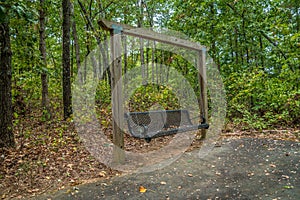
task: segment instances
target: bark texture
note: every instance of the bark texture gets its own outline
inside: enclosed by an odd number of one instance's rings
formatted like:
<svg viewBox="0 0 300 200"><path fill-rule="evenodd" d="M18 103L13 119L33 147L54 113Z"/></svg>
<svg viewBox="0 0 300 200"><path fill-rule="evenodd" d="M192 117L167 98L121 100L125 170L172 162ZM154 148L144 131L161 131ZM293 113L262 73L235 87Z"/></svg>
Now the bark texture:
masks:
<svg viewBox="0 0 300 200"><path fill-rule="evenodd" d="M70 7L70 0L64 0L62 1L63 15L63 50L62 57L63 77L63 96L64 114L64 118L66 119L70 117L72 113L72 107L71 102L72 104L71 88L70 57L70 14L71 16Z"/></svg>
<svg viewBox="0 0 300 200"><path fill-rule="evenodd" d="M11 61L11 56L12 56L10 43L9 26L9 22L0 23L0 148L5 147L15 147L15 142L13 133L12 112L12 104L11 83L12 74Z"/></svg>

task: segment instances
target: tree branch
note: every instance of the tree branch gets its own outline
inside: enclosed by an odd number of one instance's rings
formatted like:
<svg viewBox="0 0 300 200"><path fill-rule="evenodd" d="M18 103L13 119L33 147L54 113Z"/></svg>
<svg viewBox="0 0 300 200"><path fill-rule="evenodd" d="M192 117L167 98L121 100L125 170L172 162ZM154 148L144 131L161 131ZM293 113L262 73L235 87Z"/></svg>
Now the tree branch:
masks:
<svg viewBox="0 0 300 200"><path fill-rule="evenodd" d="M257 31L266 39L275 47L279 50L280 54L284 57L285 60L287 60L287 58L285 54L280 48L277 44L277 43L272 40L268 35L261 30ZM242 19L249 22L247 23L251 23L250 21L246 19L240 14L236 11L236 10L231 4L227 3L226 4L232 11L233 9L233 12L242 18L244 18Z"/></svg>
<svg viewBox="0 0 300 200"><path fill-rule="evenodd" d="M260 30L259 31L263 37L267 39L273 46L277 48L284 58L286 61L287 59L287 58L284 52L279 48L277 43L272 40L267 34Z"/></svg>
<svg viewBox="0 0 300 200"><path fill-rule="evenodd" d="M101 42L101 39L100 38L96 33L95 29L89 16L88 15L87 11L83 5L80 0L78 0L78 4L79 4L81 9L88 24L88 26L90 26L92 30L97 41L98 46Z"/></svg>

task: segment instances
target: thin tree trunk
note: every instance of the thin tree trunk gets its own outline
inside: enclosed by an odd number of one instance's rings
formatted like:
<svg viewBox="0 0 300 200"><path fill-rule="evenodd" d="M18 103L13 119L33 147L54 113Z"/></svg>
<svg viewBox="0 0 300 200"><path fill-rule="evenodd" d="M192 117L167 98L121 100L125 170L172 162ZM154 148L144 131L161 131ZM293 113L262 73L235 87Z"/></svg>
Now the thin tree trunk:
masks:
<svg viewBox="0 0 300 200"><path fill-rule="evenodd" d="M232 36L231 34L229 40L230 38L230 45L231 49L230 47L231 51L231 62L234 62L234 46L233 42L234 44L232 37Z"/></svg>
<svg viewBox="0 0 300 200"><path fill-rule="evenodd" d="M259 67L260 57L259 59L257 50L258 48L256 42L257 44L256 39L258 39L254 36L249 37L251 38L251 44L253 45L249 45L249 51L250 61L253 62L253 65L254 63L257 69ZM252 66L251 64L250 66Z"/></svg>
<svg viewBox="0 0 300 200"><path fill-rule="evenodd" d="M300 19L299 12L297 12L299 9L299 4L296 4L295 12L296 14L296 31L299 32L300 30Z"/></svg>
<svg viewBox="0 0 300 200"><path fill-rule="evenodd" d="M150 44L149 40L147 40L146 47L146 76L148 81L149 75L149 56L150 48Z"/></svg>
<svg viewBox="0 0 300 200"><path fill-rule="evenodd" d="M155 68L155 49L156 45L155 47L155 42L154 40L152 44L152 48L151 51L152 49L151 53L152 53L151 57L151 61L152 75L152 83L154 83L155 79L154 80L155 76L154 78Z"/></svg>
<svg viewBox="0 0 300 200"><path fill-rule="evenodd" d="M95 37L97 41L98 46L101 42L101 38L100 40L101 35L98 35L97 32L94 27L91 19L89 16L88 12L87 11L80 0L78 0L78 3L80 6L85 18L86 18L87 22L87 24L91 29L94 34Z"/></svg>
<svg viewBox="0 0 300 200"><path fill-rule="evenodd" d="M242 14L242 28L243 34L242 32L243 36L243 42L245 47L246 55L246 64L249 65L249 52L247 39L246 30L246 19L245 21L244 11ZM242 54L244 54L243 51Z"/></svg>
<svg viewBox="0 0 300 200"><path fill-rule="evenodd" d="M73 77L74 71L74 66L73 68L74 64L74 42L72 39L70 42L71 48L71 50L70 63L71 61L70 65L71 69L70 70L71 77Z"/></svg>
<svg viewBox="0 0 300 200"><path fill-rule="evenodd" d="M240 64L239 63L239 46L238 39L239 33L237 28L235 28L235 52L236 56L235 54L236 58L236 65Z"/></svg>
<svg viewBox="0 0 300 200"><path fill-rule="evenodd" d="M1 22L0 25L0 114L0 148L5 147L15 147L15 142L13 133L12 112L12 105L11 82L12 76L11 57L12 55L10 43L9 26L9 22Z"/></svg>
<svg viewBox="0 0 300 200"><path fill-rule="evenodd" d="M146 75L145 70L146 72L145 68L144 55L144 41L141 37L140 39L140 55L141 69L142 75L143 85L146 85L147 84Z"/></svg>
<svg viewBox="0 0 300 200"><path fill-rule="evenodd" d="M109 84L111 88L111 74L109 68L110 68L109 66L109 62L110 56L108 52L109 52L109 50L107 37L104 33L104 47L105 49L101 48L103 49L100 48L100 50L102 53L104 67L104 71L103 73L107 75Z"/></svg>
<svg viewBox="0 0 300 200"><path fill-rule="evenodd" d="M164 60L164 52L161 48L160 53L161 53L160 68L160 75L159 73L160 80L160 84L163 84L164 82L164 75L163 77L164 73L164 66L163 68Z"/></svg>
<svg viewBox="0 0 300 200"><path fill-rule="evenodd" d="M264 52L263 48L263 44L262 37L263 36L259 35L260 47L260 52L261 62L261 66L264 70L264 54L261 52Z"/></svg>
<svg viewBox="0 0 300 200"><path fill-rule="evenodd" d="M44 113L44 117L46 117L46 119L50 119L51 117L51 113L49 105L48 90L48 85L47 74L45 71L47 68L46 48L45 37L45 10L44 12L45 4L45 0L40 0L40 8L39 12L40 18L40 26L39 33L40 39L39 48L41 56L43 68L41 75L42 89L42 109L46 111L46 113Z"/></svg>
<svg viewBox="0 0 300 200"><path fill-rule="evenodd" d="M62 62L63 70L63 96L64 114L64 118L66 119L70 117L72 113L72 107L71 102L72 104L71 89L71 84L70 63L70 0L64 0L62 1L63 15L63 51L62 56L63 64Z"/></svg>
<svg viewBox="0 0 300 200"><path fill-rule="evenodd" d="M124 48L124 74L128 73L127 72L128 65L128 61L127 58L128 60L127 55L128 51L127 44L127 37L126 35L122 35L122 37Z"/></svg>
<svg viewBox="0 0 300 200"><path fill-rule="evenodd" d="M143 38L138 39L140 40L140 54L141 70L143 83L141 84L146 85L147 83L146 73L145 66L144 49L144 42ZM138 7L140 8L140 12L138 18L138 28L144 27L143 26L143 0L139 0L136 2Z"/></svg>
<svg viewBox="0 0 300 200"><path fill-rule="evenodd" d="M211 34L212 32L211 38L212 36L211 43L212 43L211 47L212 57L215 62L217 62L216 57L216 41L214 35L215 28L215 24L213 21L210 26ZM215 14L214 3L211 3L210 6L210 12L211 16L209 16L213 19L215 16Z"/></svg>
<svg viewBox="0 0 300 200"><path fill-rule="evenodd" d="M82 11L87 22L87 27L89 27L92 31L94 34L95 39L96 38L98 46L99 45L100 51L104 59L106 56L106 54L104 48L103 50L103 45L100 45L101 43L101 36L102 36L101 32L97 32L93 25L91 18L87 11L80 0L77 0L80 7ZM108 66L108 64L105 59L104 61L104 65L107 66ZM105 38L105 34L103 37ZM89 2L92 3L92 2L93 1ZM109 76L111 75L109 74L108 74Z"/></svg>
<svg viewBox="0 0 300 200"><path fill-rule="evenodd" d="M155 67L156 81L156 85L158 85L160 80L159 71L159 62L158 64L159 60L159 53L160 51L156 48L157 46L156 47L156 43L154 40L155 59Z"/></svg>

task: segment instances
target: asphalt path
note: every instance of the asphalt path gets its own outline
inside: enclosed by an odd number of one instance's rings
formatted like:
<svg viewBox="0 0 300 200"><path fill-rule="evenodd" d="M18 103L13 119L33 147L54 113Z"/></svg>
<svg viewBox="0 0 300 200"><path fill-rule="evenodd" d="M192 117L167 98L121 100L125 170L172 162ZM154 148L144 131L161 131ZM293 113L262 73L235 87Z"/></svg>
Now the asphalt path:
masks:
<svg viewBox="0 0 300 200"><path fill-rule="evenodd" d="M127 174L115 177L109 180L81 185L33 198L38 200L47 199L59 200L74 199L90 200L97 199L129 199L133 200L148 199L154 200L165 199L202 199L206 200L211 199L241 199L286 200L290 199L295 200L300 200L300 144L295 142L264 139L246 138L240 139L227 139L223 140L220 146L213 148L211 152L203 158L199 157L199 149L184 153L179 159L170 165L162 169L146 173L141 173Z"/></svg>

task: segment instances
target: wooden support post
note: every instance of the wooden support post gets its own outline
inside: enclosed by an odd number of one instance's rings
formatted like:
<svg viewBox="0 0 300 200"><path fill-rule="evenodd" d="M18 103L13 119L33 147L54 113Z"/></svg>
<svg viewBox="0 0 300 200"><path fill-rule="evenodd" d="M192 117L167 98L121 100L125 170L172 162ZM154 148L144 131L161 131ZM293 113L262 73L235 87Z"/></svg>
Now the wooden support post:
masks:
<svg viewBox="0 0 300 200"><path fill-rule="evenodd" d="M208 109L207 90L207 85L206 66L206 50L205 48L201 48L203 49L199 51L199 55L197 60L198 72L198 76L200 91L200 97L199 102L200 112L201 116L205 116L205 119L208 120ZM203 140L206 136L207 131L206 129L202 129L201 132L201 137Z"/></svg>
<svg viewBox="0 0 300 200"><path fill-rule="evenodd" d="M115 146L113 153L113 164L119 165L125 162L124 141L124 134L122 129L124 117L123 101L122 80L122 69L121 48L122 50L121 43L121 36L122 26L115 26L111 32L111 50L112 64L110 70L111 70L112 102L112 106L113 128L113 142Z"/></svg>

